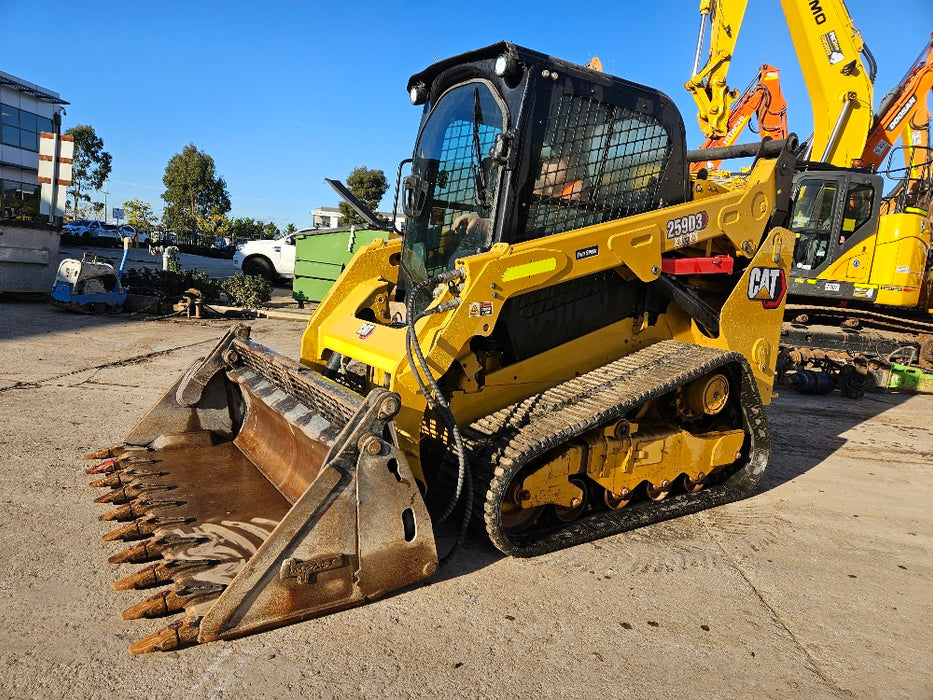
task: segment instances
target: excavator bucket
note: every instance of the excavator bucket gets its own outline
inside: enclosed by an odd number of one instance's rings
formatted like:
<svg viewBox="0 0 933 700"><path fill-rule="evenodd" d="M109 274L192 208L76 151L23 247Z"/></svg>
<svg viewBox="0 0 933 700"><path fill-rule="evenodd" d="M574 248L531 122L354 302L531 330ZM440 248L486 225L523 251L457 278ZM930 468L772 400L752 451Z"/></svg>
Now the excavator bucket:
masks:
<svg viewBox="0 0 933 700"><path fill-rule="evenodd" d="M87 471L96 475L93 486L110 489L96 500L112 508L100 518L118 525L102 539L125 544L109 561L125 570L115 586L118 590L154 590L122 612L125 620L179 615L171 624L130 645L131 654L174 649L194 643L233 638L358 605L430 576L438 565L430 518L405 458L391 439L391 421L401 407L398 395L381 388L362 396L249 340L249 328L239 325L230 330L207 357L193 364L176 384L145 415L121 444L86 456L101 462Z"/></svg>

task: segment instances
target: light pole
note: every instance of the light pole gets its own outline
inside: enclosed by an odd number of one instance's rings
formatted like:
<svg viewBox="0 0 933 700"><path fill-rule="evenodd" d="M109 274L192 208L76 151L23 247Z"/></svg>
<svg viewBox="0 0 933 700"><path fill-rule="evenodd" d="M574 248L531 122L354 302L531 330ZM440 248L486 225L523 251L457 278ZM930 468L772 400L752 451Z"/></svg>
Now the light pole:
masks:
<svg viewBox="0 0 933 700"><path fill-rule="evenodd" d="M110 193L106 189L106 180L104 183L104 189L101 191L104 196L104 223L108 223L107 202L107 195Z"/></svg>

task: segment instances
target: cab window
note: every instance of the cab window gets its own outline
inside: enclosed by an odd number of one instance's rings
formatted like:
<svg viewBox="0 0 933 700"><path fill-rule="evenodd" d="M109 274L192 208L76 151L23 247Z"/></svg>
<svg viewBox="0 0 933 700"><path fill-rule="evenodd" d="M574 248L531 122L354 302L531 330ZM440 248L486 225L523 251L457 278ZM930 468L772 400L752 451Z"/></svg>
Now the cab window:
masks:
<svg viewBox="0 0 933 700"><path fill-rule="evenodd" d="M837 190L836 183L816 181L803 181L798 190L792 216L792 229L796 235L796 239L793 260L793 268L799 270L810 270L819 267L826 261L831 243L833 211Z"/></svg>
<svg viewBox="0 0 933 700"><path fill-rule="evenodd" d="M857 232L871 218L874 195L874 189L871 185L851 183L848 190L840 239L840 243L844 243L847 238Z"/></svg>

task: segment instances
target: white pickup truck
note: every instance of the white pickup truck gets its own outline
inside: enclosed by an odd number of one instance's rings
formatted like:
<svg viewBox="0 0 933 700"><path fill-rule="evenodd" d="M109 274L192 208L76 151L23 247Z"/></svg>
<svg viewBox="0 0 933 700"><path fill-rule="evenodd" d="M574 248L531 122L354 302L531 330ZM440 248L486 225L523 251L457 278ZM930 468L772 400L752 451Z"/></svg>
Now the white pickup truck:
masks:
<svg viewBox="0 0 933 700"><path fill-rule="evenodd" d="M293 278L295 266L295 234L290 234L271 240L254 240L238 245L233 258L235 268L245 275L261 276L269 281L274 282L281 278ZM305 233L304 229L296 233Z"/></svg>

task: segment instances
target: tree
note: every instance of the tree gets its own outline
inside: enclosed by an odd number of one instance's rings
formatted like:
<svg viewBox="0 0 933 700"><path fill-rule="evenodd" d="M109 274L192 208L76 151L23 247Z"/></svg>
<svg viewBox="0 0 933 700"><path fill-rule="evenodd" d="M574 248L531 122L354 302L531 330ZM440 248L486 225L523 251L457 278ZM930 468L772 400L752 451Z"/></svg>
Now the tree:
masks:
<svg viewBox="0 0 933 700"><path fill-rule="evenodd" d="M354 169L347 178L346 184L351 193L375 213L381 200L387 189L388 185L383 170L370 170L363 165ZM341 214L339 224L344 226L354 224L362 223L363 219L345 202L340 202L339 207Z"/></svg>
<svg viewBox="0 0 933 700"><path fill-rule="evenodd" d="M206 222L217 222L219 214L225 216L231 207L228 190L224 179L215 174L215 166L213 158L196 147L193 143L189 143L180 154L175 154L168 162L163 179L166 191L161 195L166 204L163 214L163 223L169 230L194 233Z"/></svg>
<svg viewBox="0 0 933 700"><path fill-rule="evenodd" d="M230 221L228 232L230 235L238 240L254 240L262 237L263 233L263 224L249 217L236 217Z"/></svg>
<svg viewBox="0 0 933 700"><path fill-rule="evenodd" d="M100 190L111 171L112 156L103 150L103 141L96 133L93 127L89 125L79 125L66 130L66 135L73 137L74 152L72 166L72 184L68 189L68 195L73 197L73 218L79 218L79 203L83 201L90 202L89 191Z"/></svg>
<svg viewBox="0 0 933 700"><path fill-rule="evenodd" d="M277 226L272 222L267 222L263 227L262 238L267 239L274 239L279 237L281 233Z"/></svg>
<svg viewBox="0 0 933 700"><path fill-rule="evenodd" d="M297 228L295 224L293 223L289 223L284 230L284 234L286 235L290 235L296 232Z"/></svg>
<svg viewBox="0 0 933 700"><path fill-rule="evenodd" d="M123 203L123 207L125 211L127 219L127 223L142 231L150 231L156 222L156 218L151 205L139 199L135 199Z"/></svg>
<svg viewBox="0 0 933 700"><path fill-rule="evenodd" d="M230 222L224 213L215 211L207 216L197 216L198 231L207 234L212 238L225 235L229 232Z"/></svg>

